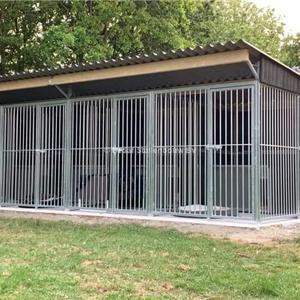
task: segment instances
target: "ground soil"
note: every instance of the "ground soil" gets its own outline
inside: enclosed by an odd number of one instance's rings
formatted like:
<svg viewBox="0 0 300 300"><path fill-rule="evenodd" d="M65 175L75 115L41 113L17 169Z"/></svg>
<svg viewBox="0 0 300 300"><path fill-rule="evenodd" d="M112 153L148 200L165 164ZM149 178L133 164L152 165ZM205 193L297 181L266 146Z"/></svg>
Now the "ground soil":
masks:
<svg viewBox="0 0 300 300"><path fill-rule="evenodd" d="M300 222L297 224L288 224L290 223L257 228L250 228L234 227L218 225L195 224L172 222L159 221L153 220L149 221L118 218L113 218L102 216L89 216L65 215L25 212L4 211L0 211L0 217L19 218L24 218L53 221L68 221L76 223L91 224L139 224L143 226L150 226L155 227L175 229L181 232L187 233L195 235L202 234L215 238L226 239L239 243L262 244L269 245L279 243L283 241L291 241L300 238Z"/></svg>

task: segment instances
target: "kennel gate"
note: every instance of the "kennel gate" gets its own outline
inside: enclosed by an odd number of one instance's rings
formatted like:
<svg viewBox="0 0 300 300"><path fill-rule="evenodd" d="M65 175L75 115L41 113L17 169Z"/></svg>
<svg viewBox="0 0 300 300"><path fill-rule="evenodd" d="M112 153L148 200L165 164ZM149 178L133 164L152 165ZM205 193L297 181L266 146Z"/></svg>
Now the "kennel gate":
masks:
<svg viewBox="0 0 300 300"><path fill-rule="evenodd" d="M2 165L4 177L2 175L2 205L11 205L29 207L62 207L64 199L65 135L65 103L58 104L28 105L21 105L4 107L2 111L3 136L2 145Z"/></svg>
<svg viewBox="0 0 300 300"><path fill-rule="evenodd" d="M155 153L155 192L156 213L169 213L180 215L212 217L236 217L251 218L253 213L252 184L252 141L251 112L253 108L254 85L238 85L238 86L211 88L194 88L155 93L155 141L154 145Z"/></svg>

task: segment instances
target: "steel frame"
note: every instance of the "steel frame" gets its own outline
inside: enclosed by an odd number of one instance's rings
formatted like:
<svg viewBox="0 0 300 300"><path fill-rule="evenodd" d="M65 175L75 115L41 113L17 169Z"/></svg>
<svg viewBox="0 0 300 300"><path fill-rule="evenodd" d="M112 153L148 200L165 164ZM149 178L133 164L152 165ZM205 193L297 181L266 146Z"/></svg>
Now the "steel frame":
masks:
<svg viewBox="0 0 300 300"><path fill-rule="evenodd" d="M300 152L300 135L287 134L289 141L294 140L295 144L283 145L265 142L266 136L272 134L277 137L276 132L272 133L270 126L278 118L288 126L288 117L278 113L266 114L266 105L273 105L268 97L279 99L284 98L285 105L294 98L296 108L295 115L289 110L289 116L295 121L300 115L299 96L290 94L268 87L269 93L266 98L266 87L255 80L220 84L202 85L167 89L49 101L6 105L0 107L0 176L0 193L1 205L23 205L17 201L5 200L6 171L4 155L6 148L5 138L9 135L5 109L18 109L35 107L36 128L41 128L43 107L52 107L63 106L64 121L64 146L60 149L52 149L53 152L62 151L63 168L62 175L63 203L48 206L66 209L92 209L115 212L124 212L148 214L161 214L168 213L185 216L212 218L251 218L257 221L265 218L299 214L300 178L299 174ZM268 163L278 168L283 166L281 179L285 188L279 191L283 195L289 185L294 195L289 197L294 202L296 209L287 211L283 207L289 207L288 196L279 204L273 201L273 205L280 205L276 212L267 214L265 209L267 188L261 178L266 174L262 167ZM140 186L135 181L133 189L142 188L145 195L145 200L139 209L136 205L136 190L125 188L134 202L133 206L120 206L120 172L122 163L131 166L124 174L139 178L141 171L141 159L144 160L144 180ZM86 191L87 199L83 206L74 197L74 187L77 183L78 175L74 165L76 155L80 156L80 162L95 183L89 186L90 192ZM41 134L36 133L35 138L34 204L27 206L41 207L40 197L41 163ZM92 205L101 177L103 181L103 163L108 169L106 187L107 200L105 204ZM294 158L287 156L281 166L274 156L274 147L294 152ZM77 135L87 134L89 139L94 135L92 144L76 149L75 140ZM196 154L158 154L159 149L173 151L176 147L184 150L189 147L196 149ZM87 110L82 116L92 120L83 120L74 114L75 105ZM128 135L124 130L131 130L129 145L122 143L119 139L123 134ZM96 142L97 136L102 139L103 130L110 130L102 144ZM23 153L20 159L25 166L31 158ZM74 122L87 122L84 128L73 126ZM137 144L143 129L145 142ZM283 183L283 174L288 176L289 183ZM133 154L126 155L120 151L133 150ZM106 112L110 117L105 117L102 125L98 125ZM124 119L124 108L126 104L128 116ZM58 122L50 132L60 127ZM205 139L201 140L202 131L205 131ZM106 108L105 101L109 102L109 112ZM296 132L300 133L300 125L297 125ZM137 153L144 148L145 154ZM273 181L272 192L276 189ZM239 204L239 194L243 200ZM222 190L224 194L226 199L222 199ZM239 189L239 184L242 188L242 195ZM138 119L143 115L143 121ZM246 158L245 152L250 153ZM27 117L34 117L28 113ZM92 167L88 166L93 161Z"/></svg>

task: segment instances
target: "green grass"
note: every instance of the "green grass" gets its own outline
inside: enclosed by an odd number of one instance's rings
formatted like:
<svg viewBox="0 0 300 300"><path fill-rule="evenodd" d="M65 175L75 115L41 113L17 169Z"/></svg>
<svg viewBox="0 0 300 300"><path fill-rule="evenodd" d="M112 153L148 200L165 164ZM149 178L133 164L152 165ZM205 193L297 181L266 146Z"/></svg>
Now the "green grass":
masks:
<svg viewBox="0 0 300 300"><path fill-rule="evenodd" d="M141 299L255 299L300 299L300 244L296 242L284 243L271 247L235 244L227 241L215 240L202 236L193 236L170 230L156 229L130 225L83 225L61 222L51 222L0 218L0 299Z"/></svg>

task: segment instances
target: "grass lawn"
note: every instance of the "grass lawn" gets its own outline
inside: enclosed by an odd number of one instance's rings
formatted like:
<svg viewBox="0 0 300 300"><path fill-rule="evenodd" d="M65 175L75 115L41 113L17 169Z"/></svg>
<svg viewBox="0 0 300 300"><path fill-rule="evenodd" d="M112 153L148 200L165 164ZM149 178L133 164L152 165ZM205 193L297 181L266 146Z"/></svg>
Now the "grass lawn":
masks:
<svg viewBox="0 0 300 300"><path fill-rule="evenodd" d="M83 225L68 223L10 219L0 218L0 299L141 299L267 299L273 298L284 299L300 299L300 243L294 242L282 243L272 247L235 244L227 241L215 240L206 237L183 234L170 230L155 229L129 225Z"/></svg>

